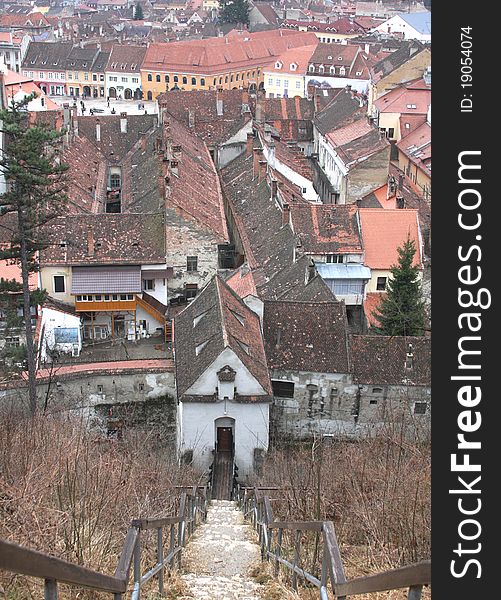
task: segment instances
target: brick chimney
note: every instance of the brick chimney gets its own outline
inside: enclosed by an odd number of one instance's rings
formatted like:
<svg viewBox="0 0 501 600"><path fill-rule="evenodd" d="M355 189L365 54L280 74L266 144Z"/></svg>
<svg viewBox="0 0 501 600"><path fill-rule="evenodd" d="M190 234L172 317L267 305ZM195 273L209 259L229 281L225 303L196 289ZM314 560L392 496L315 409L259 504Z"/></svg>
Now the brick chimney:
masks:
<svg viewBox="0 0 501 600"><path fill-rule="evenodd" d="M253 153L253 177L256 177L259 173L259 163L263 154L263 150L260 148L254 148Z"/></svg>
<svg viewBox="0 0 501 600"><path fill-rule="evenodd" d="M252 132L248 132L247 134L246 147L246 155L249 156L252 154L253 150L254 135Z"/></svg>
<svg viewBox="0 0 501 600"><path fill-rule="evenodd" d="M259 160L259 181L261 181L266 178L267 167L267 163L268 164L266 160Z"/></svg>
<svg viewBox="0 0 501 600"><path fill-rule="evenodd" d="M188 111L188 125L190 129L194 127L195 125L195 114L194 110L190 108Z"/></svg>
<svg viewBox="0 0 501 600"><path fill-rule="evenodd" d="M92 230L88 230L87 235L87 252L88 256L94 256L95 252L94 238Z"/></svg>
<svg viewBox="0 0 501 600"><path fill-rule="evenodd" d="M97 118L96 121L96 141L99 142L101 141L101 127L99 118Z"/></svg>
<svg viewBox="0 0 501 600"><path fill-rule="evenodd" d="M271 179L270 183L271 191L271 199L274 200L275 200L277 196L278 184L277 186L278 183L276 179Z"/></svg>
<svg viewBox="0 0 501 600"><path fill-rule="evenodd" d="M282 225L285 225L290 223L290 207L288 203L284 202L282 206Z"/></svg>

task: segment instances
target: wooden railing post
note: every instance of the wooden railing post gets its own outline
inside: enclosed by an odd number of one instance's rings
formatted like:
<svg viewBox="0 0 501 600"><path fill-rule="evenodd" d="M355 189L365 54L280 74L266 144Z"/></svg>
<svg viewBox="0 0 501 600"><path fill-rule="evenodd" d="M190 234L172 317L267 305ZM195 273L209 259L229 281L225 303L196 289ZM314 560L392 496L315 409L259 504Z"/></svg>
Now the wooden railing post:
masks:
<svg viewBox="0 0 501 600"><path fill-rule="evenodd" d="M134 600L140 600L141 584L141 536L139 531L134 550L133 564L134 582L134 589L133 596Z"/></svg>
<svg viewBox="0 0 501 600"><path fill-rule="evenodd" d="M170 534L169 549L169 553L170 555L173 551L175 546L175 527L172 523L170 526ZM173 568L174 566L174 557L173 555L170 561L170 567Z"/></svg>
<svg viewBox="0 0 501 600"><path fill-rule="evenodd" d="M298 529L295 534L294 555L294 561L293 563L294 569L297 567L299 561L300 555L300 541L301 533ZM298 588L297 583L297 573L295 570L293 571L292 584L293 588L297 591Z"/></svg>
<svg viewBox="0 0 501 600"><path fill-rule="evenodd" d="M58 594L57 581L53 579L45 579L44 588L44 600L57 600Z"/></svg>
<svg viewBox="0 0 501 600"><path fill-rule="evenodd" d="M282 541L283 529L279 527L277 535L277 545L275 554L276 554L274 573L275 577L278 577L279 573L279 571L280 563L278 559L281 557Z"/></svg>
<svg viewBox="0 0 501 600"><path fill-rule="evenodd" d="M407 600L421 600L422 592L422 587L421 585L417 585L415 586L411 586L409 589Z"/></svg>
<svg viewBox="0 0 501 600"><path fill-rule="evenodd" d="M159 527L157 530L157 564L161 565L163 562L163 528ZM163 566L158 573L158 581L159 595L162 596L164 595L164 587Z"/></svg>

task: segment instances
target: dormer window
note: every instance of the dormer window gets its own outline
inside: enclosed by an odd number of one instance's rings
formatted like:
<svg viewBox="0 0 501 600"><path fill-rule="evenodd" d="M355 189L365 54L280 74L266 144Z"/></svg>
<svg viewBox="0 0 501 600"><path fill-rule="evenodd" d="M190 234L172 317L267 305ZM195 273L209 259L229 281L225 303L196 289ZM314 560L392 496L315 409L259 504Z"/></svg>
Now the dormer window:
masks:
<svg viewBox="0 0 501 600"><path fill-rule="evenodd" d="M357 71L356 74L356 76L362 76L362 71Z"/></svg>
<svg viewBox="0 0 501 600"><path fill-rule="evenodd" d="M345 71L346 71L344 67L340 67L340 75L345 75Z"/></svg>
<svg viewBox="0 0 501 600"><path fill-rule="evenodd" d="M245 317L244 317L235 311L234 311L230 309L230 311L234 317L238 320L241 325L244 326L245 324Z"/></svg>
<svg viewBox="0 0 501 600"><path fill-rule="evenodd" d="M343 59L342 56L339 56L337 60L340 61L344 60Z"/></svg>
<svg viewBox="0 0 501 600"><path fill-rule="evenodd" d="M291 71L295 71L297 68L297 64L295 63L291 63L290 65L290 69Z"/></svg>
<svg viewBox="0 0 501 600"><path fill-rule="evenodd" d="M415 109L417 108L416 104L407 104L407 108L410 109Z"/></svg>
<svg viewBox="0 0 501 600"><path fill-rule="evenodd" d="M197 325L208 312L209 311L204 311L204 312L196 316L193 320L193 327L196 327Z"/></svg>
<svg viewBox="0 0 501 600"><path fill-rule="evenodd" d="M319 69L319 73L324 73L325 69L323 65L320 65L318 71Z"/></svg>
<svg viewBox="0 0 501 600"><path fill-rule="evenodd" d="M328 60L332 60L332 56L328 56L327 58Z"/></svg>
<svg viewBox="0 0 501 600"><path fill-rule="evenodd" d="M275 64L275 68L277 69L281 69L282 65L283 64L279 61L278 60Z"/></svg>
<svg viewBox="0 0 501 600"><path fill-rule="evenodd" d="M335 74L335 68L336 67L332 66L330 68L330 74Z"/></svg>
<svg viewBox="0 0 501 600"><path fill-rule="evenodd" d="M195 348L195 352L196 356L198 356L208 343L208 339L200 344L198 344Z"/></svg>
<svg viewBox="0 0 501 600"><path fill-rule="evenodd" d="M250 349L248 345L238 340L237 341L237 342L239 346L245 353L249 355L250 353Z"/></svg>
<svg viewBox="0 0 501 600"><path fill-rule="evenodd" d="M313 73L315 69L314 65L309 65L309 72Z"/></svg>

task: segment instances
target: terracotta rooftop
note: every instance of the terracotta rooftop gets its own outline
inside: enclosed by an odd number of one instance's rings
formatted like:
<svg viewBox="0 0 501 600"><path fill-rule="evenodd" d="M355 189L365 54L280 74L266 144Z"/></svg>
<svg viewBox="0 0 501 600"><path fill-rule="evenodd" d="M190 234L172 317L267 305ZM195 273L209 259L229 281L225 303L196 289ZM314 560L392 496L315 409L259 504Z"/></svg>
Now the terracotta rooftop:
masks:
<svg viewBox="0 0 501 600"><path fill-rule="evenodd" d="M306 74L309 62L317 47L317 44L314 44L287 50L278 56L275 62L266 67L266 72L298 75L302 75ZM276 66L280 63L280 67ZM290 67L294 64L294 68Z"/></svg>
<svg viewBox="0 0 501 600"><path fill-rule="evenodd" d="M414 114L422 114L426 115L431 102L431 85L425 84L422 78L414 81L414 87L409 84L393 89L377 99L374 105L380 112Z"/></svg>
<svg viewBox="0 0 501 600"><path fill-rule="evenodd" d="M273 301L266 300L264 305L263 333L265 340L265 348L269 369L296 370L331 373L349 373L347 326L344 304L339 302L319 302Z"/></svg>
<svg viewBox="0 0 501 600"><path fill-rule="evenodd" d="M171 145L173 158L177 163L177 174L170 175L169 184L171 192L167 200L167 207L173 207L183 212L205 227L218 238L220 244L229 240L219 179L205 143L177 120L172 117L167 125L164 121L163 137L165 145ZM165 162L163 168L168 169Z"/></svg>
<svg viewBox="0 0 501 600"><path fill-rule="evenodd" d="M131 73L139 73L146 55L147 48L145 46L119 45L115 44L112 48L105 71Z"/></svg>
<svg viewBox="0 0 501 600"><path fill-rule="evenodd" d="M378 320L374 317L373 313L375 312L383 298L387 295L383 292L374 292L372 293L367 293L363 303L363 307L364 311L367 321L369 327L378 326L380 325Z"/></svg>
<svg viewBox="0 0 501 600"><path fill-rule="evenodd" d="M19 283L22 283L22 278L20 265L16 262L11 259L0 259L0 278L7 281L11 281L13 280ZM30 272L29 277L29 288L33 290L37 289L38 285L38 273L34 272Z"/></svg>
<svg viewBox="0 0 501 600"><path fill-rule="evenodd" d="M422 267L421 244L418 222L418 211L413 209L384 209L360 208L359 212L361 224L362 237L365 253L364 264L372 269L383 269L387 270L398 263L398 254L397 249L405 243L408 237L415 242L416 249L413 264Z"/></svg>
<svg viewBox="0 0 501 600"><path fill-rule="evenodd" d="M252 272L248 265L245 264L238 268L226 281L227 285L241 298L243 299L250 295L257 296L257 292Z"/></svg>
<svg viewBox="0 0 501 600"><path fill-rule="evenodd" d="M280 35L271 31L252 34L247 34L248 41L241 37L211 38L199 40L194 40L165 44L151 44L147 51L143 65L142 70L159 71L177 71L191 73L199 73L214 74L227 72L229 68L233 69L246 68L253 66L265 66L275 61L277 57L287 49L316 43L316 36L310 33L296 32L291 32L287 35Z"/></svg>
<svg viewBox="0 0 501 600"><path fill-rule="evenodd" d="M241 129L252 116L250 111L254 104L254 99L249 97L247 90L195 90L185 92L181 94L177 91L168 91L158 96L157 100L161 111L165 111L203 139L208 146L221 144L229 139Z"/></svg>
<svg viewBox="0 0 501 600"><path fill-rule="evenodd" d="M174 318L174 344L176 371L176 381L178 398L182 400L191 387L221 353L226 348L230 348L263 388L263 396L253 398L268 401L271 394L271 385L268 373L259 317L242 301L220 277L216 275L190 304Z"/></svg>
<svg viewBox="0 0 501 600"><path fill-rule="evenodd" d="M428 387L431 383L431 337L411 337L397 336L393 337L374 335L356 335L351 337L350 344L354 382L362 384L396 385L409 384ZM412 354L412 368L406 368L406 357L409 350Z"/></svg>
<svg viewBox="0 0 501 600"><path fill-rule="evenodd" d="M315 31L329 33L336 33L342 35L356 35L365 33L365 29L354 21L347 18L341 18L337 20L326 23L315 21L301 21L289 19L285 19L280 27L297 29L300 27L306 27L310 31Z"/></svg>
<svg viewBox="0 0 501 600"><path fill-rule="evenodd" d="M165 262L165 222L162 214L103 214L78 214L59 217L51 222L47 232L49 247L42 252L41 262L46 265L51 264L78 265L107 264L119 265L136 264L156 264Z"/></svg>
<svg viewBox="0 0 501 600"><path fill-rule="evenodd" d="M409 159L429 176L431 176L431 128L430 124L426 122L397 143L398 149L404 153Z"/></svg>
<svg viewBox="0 0 501 600"><path fill-rule="evenodd" d="M356 206L350 205L332 205L301 203L296 202L290 205L291 217L293 229L301 243L301 251L308 254L328 254L335 253L348 254L352 253L359 254L363 253L361 234L357 214L358 210Z"/></svg>

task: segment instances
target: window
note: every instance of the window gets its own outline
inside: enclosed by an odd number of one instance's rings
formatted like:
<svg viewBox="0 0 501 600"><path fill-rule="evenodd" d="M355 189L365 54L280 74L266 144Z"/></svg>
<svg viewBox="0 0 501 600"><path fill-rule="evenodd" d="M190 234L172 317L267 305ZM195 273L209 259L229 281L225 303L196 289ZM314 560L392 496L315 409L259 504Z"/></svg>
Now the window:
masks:
<svg viewBox="0 0 501 600"><path fill-rule="evenodd" d="M240 80L239 79L239 75L237 72L236 77L236 81Z"/></svg>
<svg viewBox="0 0 501 600"><path fill-rule="evenodd" d="M187 259L187 270L188 272L192 272L197 271L198 256L188 256Z"/></svg>
<svg viewBox="0 0 501 600"><path fill-rule="evenodd" d="M384 390L380 387L373 387L372 389L372 393L377 394L381 394L383 391Z"/></svg>
<svg viewBox="0 0 501 600"><path fill-rule="evenodd" d="M95 81L97 81L97 74L93 74L92 76L92 80Z"/></svg>
<svg viewBox="0 0 501 600"><path fill-rule="evenodd" d="M147 77L147 80L151 82L152 80L152 75L150 72Z"/></svg>
<svg viewBox="0 0 501 600"><path fill-rule="evenodd" d="M98 394L102 394L103 392L103 385L99 385L98 384L97 389Z"/></svg>
<svg viewBox="0 0 501 600"><path fill-rule="evenodd" d="M19 347L20 345L20 337L18 336L6 336L5 339L5 346L13 348L14 347Z"/></svg>
<svg viewBox="0 0 501 600"><path fill-rule="evenodd" d="M183 84L187 84L187 77L185 76L183 76L182 81Z"/></svg>
<svg viewBox="0 0 501 600"><path fill-rule="evenodd" d="M273 395L278 397L289 398L294 398L294 383L285 381L272 380Z"/></svg>
<svg viewBox="0 0 501 600"><path fill-rule="evenodd" d="M302 81L298 80L296 82L296 88L299 89L301 88L301 82Z"/></svg>
<svg viewBox="0 0 501 600"><path fill-rule="evenodd" d="M379 291L384 291L386 288L387 278L385 277L379 277L377 278L377 282L376 289Z"/></svg>
<svg viewBox="0 0 501 600"><path fill-rule="evenodd" d="M40 72L39 74L39 78L42 79L44 79L44 72Z"/></svg>
<svg viewBox="0 0 501 600"><path fill-rule="evenodd" d="M427 402L415 402L414 407L414 414L418 414L423 415L421 414L426 414L427 410Z"/></svg>
<svg viewBox="0 0 501 600"><path fill-rule="evenodd" d="M343 255L335 254L329 254L327 255L326 256L326 262L329 263L343 263Z"/></svg>
<svg viewBox="0 0 501 600"><path fill-rule="evenodd" d="M102 295L95 295L94 300L96 301L100 301L98 302L102 301Z"/></svg>
<svg viewBox="0 0 501 600"><path fill-rule="evenodd" d="M154 290L155 288L155 284L154 279L146 279L144 280L143 281L143 290L147 291L150 290Z"/></svg>
<svg viewBox="0 0 501 600"><path fill-rule="evenodd" d="M275 82L276 86L279 87L281 86L281 79L276 79Z"/></svg>
<svg viewBox="0 0 501 600"><path fill-rule="evenodd" d="M178 83L179 79L180 78L176 75L174 75L173 79L174 83Z"/></svg>
<svg viewBox="0 0 501 600"><path fill-rule="evenodd" d="M121 81L124 83L127 83L128 82L128 78L126 77L121 77Z"/></svg>
<svg viewBox="0 0 501 600"><path fill-rule="evenodd" d="M68 79L71 80L73 79L73 76L71 72L69 72L68 75Z"/></svg>
<svg viewBox="0 0 501 600"><path fill-rule="evenodd" d="M169 75L165 75L165 83L169 83L170 81L170 77Z"/></svg>
<svg viewBox="0 0 501 600"><path fill-rule="evenodd" d="M271 78L268 79L268 84L269 86L273 86L273 79Z"/></svg>
<svg viewBox="0 0 501 600"><path fill-rule="evenodd" d="M191 79L191 85L195 86L196 84L196 79L197 78L193 77Z"/></svg>
<svg viewBox="0 0 501 600"><path fill-rule="evenodd" d="M54 292L59 293L64 293L65 291L65 277L63 276L54 276Z"/></svg>
<svg viewBox="0 0 501 600"><path fill-rule="evenodd" d="M161 78L159 74L157 74L156 77L156 82L160 82L161 80Z"/></svg>
<svg viewBox="0 0 501 600"><path fill-rule="evenodd" d="M288 80L284 80L284 88L288 88L289 82Z"/></svg>
<svg viewBox="0 0 501 600"><path fill-rule="evenodd" d="M125 294L120 294L120 300L122 301L126 301L127 299L127 295Z"/></svg>
<svg viewBox="0 0 501 600"><path fill-rule="evenodd" d="M117 301L118 299L118 295L116 294L112 294L112 299L113 301Z"/></svg>
<svg viewBox="0 0 501 600"><path fill-rule="evenodd" d="M198 289L198 284L186 284L185 291L185 296L186 300L192 299L193 298L197 295Z"/></svg>
<svg viewBox="0 0 501 600"><path fill-rule="evenodd" d="M348 279L344 280L340 279L338 280L331 280L329 281L331 289L335 295L363 295L364 287L364 281L356 279Z"/></svg>
<svg viewBox="0 0 501 600"><path fill-rule="evenodd" d="M110 296L109 294L105 294L104 297L104 301L108 301L110 300Z"/></svg>
<svg viewBox="0 0 501 600"><path fill-rule="evenodd" d="M86 71L84 74L84 80L87 81L88 81L88 74Z"/></svg>
<svg viewBox="0 0 501 600"><path fill-rule="evenodd" d="M139 79L134 77L132 79L132 83L137 83L135 84L139 83Z"/></svg>
<svg viewBox="0 0 501 600"><path fill-rule="evenodd" d="M201 78L200 83L201 86L205 86L206 85L205 83L205 79L203 78Z"/></svg>

